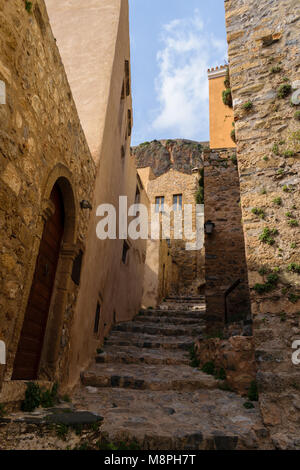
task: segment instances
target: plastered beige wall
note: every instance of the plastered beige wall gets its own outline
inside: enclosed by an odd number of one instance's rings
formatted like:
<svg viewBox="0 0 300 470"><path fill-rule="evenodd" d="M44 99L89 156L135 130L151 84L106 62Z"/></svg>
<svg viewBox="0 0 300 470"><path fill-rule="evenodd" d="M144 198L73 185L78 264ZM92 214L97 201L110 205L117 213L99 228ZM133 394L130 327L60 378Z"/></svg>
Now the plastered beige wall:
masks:
<svg viewBox="0 0 300 470"><path fill-rule="evenodd" d="M105 125L109 94L109 90L114 62L116 42L119 26L121 3L126 7L127 0L77 0L46 0L46 4L52 29L57 42L81 121L93 158L99 162L101 147Z"/></svg>
<svg viewBox="0 0 300 470"><path fill-rule="evenodd" d="M224 82L226 71L225 71L223 76L209 79L209 98L210 142L210 149L235 148L236 146L231 138L231 132L233 128L232 124L234 120L233 109L224 104L222 98L222 93L225 89Z"/></svg>
<svg viewBox="0 0 300 470"><path fill-rule="evenodd" d="M96 235L96 226L100 219L96 217L96 208L103 203L113 204L118 212L119 195L128 195L128 206L134 202L138 182L134 159L130 155L130 136L128 130L128 112L132 109L131 94L121 97L123 83L125 79L125 60L130 61L128 4L127 0L89 0L83 4L77 0L57 2L49 0L48 5L53 28L58 41L82 124L94 158L97 163L97 172L93 203L92 217L88 235L87 247L84 257L80 289L72 332L69 362L69 377L66 377L66 385L70 388L77 382L80 372L93 361L96 351L108 334L114 322L129 320L139 311L142 293L142 285L146 252L146 241L129 241L130 247L126 264L122 263L123 240L99 240ZM93 333L97 301L101 304L100 322L98 335ZM141 202L147 204L148 199L141 185ZM121 151L122 145L124 149L123 157Z"/></svg>

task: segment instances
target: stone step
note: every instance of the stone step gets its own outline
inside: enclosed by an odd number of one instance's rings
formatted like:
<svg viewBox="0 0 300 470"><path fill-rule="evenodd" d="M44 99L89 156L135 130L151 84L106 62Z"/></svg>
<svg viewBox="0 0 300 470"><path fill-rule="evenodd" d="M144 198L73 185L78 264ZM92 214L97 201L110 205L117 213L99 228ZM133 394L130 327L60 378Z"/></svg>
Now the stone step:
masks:
<svg viewBox="0 0 300 470"><path fill-rule="evenodd" d="M151 310L150 309L146 310L141 310L140 316L155 317L172 316L173 318L178 317L184 318L185 317L197 319L205 319L205 315L206 315L205 309L197 310L184 310L162 309L155 309ZM135 317L137 319L138 317L139 316Z"/></svg>
<svg viewBox="0 0 300 470"><path fill-rule="evenodd" d="M161 349L159 348L177 350L175 349L185 350L189 350L193 346L194 342L192 338L185 336L155 336L146 334L127 332L117 331L113 332L105 343L105 346L113 345L116 346L133 346L141 348L154 349Z"/></svg>
<svg viewBox="0 0 300 470"><path fill-rule="evenodd" d="M120 324L115 326L112 331L122 331L136 333L142 333L151 335L168 336L182 336L182 335L194 337L202 334L206 326L177 326L165 324L163 325L159 325L155 323L141 324L132 320L131 322L120 323Z"/></svg>
<svg viewBox="0 0 300 470"><path fill-rule="evenodd" d="M87 371L82 373L81 380L83 385L95 387L112 387L138 389L159 390L188 391L198 390L203 388L208 389L213 389L219 387L219 381L213 377L191 367L184 365L166 365L162 366L152 365L136 365L138 364L123 365L111 363L105 364L96 364Z"/></svg>
<svg viewBox="0 0 300 470"><path fill-rule="evenodd" d="M133 364L141 363L148 364L160 364L175 365L184 364L189 365L190 361L189 355L187 351L172 351L164 349L149 349L130 346L119 346L117 349L115 345L113 346L109 346L105 348L105 352L96 356L96 362L99 363L116 362L114 363Z"/></svg>
<svg viewBox="0 0 300 470"><path fill-rule="evenodd" d="M137 442L141 450L208 450L267 449L273 448L268 439L268 434L262 423L258 406L255 402L253 409L245 409L243 405L246 400L233 393L219 390L200 390L189 392L138 390L119 388L95 388L81 385L76 391L73 397L74 408L80 409L84 408L94 413L100 414L104 419L101 429L103 433L107 435L110 442Z"/></svg>
<svg viewBox="0 0 300 470"><path fill-rule="evenodd" d="M135 322L142 323L154 323L180 325L192 325L197 326L204 325L204 320L198 318L186 316L177 316L165 315L163 314L160 316L138 315L134 320Z"/></svg>
<svg viewBox="0 0 300 470"><path fill-rule="evenodd" d="M165 298L165 302L173 301L178 302L187 302L191 303L204 302L205 300L205 296L199 296L191 297L185 296L187 297L175 296L169 296Z"/></svg>

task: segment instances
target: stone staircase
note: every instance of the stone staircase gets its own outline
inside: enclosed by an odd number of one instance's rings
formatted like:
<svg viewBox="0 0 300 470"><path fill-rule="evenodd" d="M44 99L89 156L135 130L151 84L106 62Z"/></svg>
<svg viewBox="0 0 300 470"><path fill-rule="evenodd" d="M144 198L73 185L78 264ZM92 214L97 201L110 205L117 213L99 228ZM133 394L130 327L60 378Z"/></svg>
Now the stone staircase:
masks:
<svg viewBox="0 0 300 470"><path fill-rule="evenodd" d="M159 450L242 449L269 448L267 432L262 423L258 407L248 410L243 407L245 400L234 393L225 391L220 388L222 382L190 366L189 353L195 338L203 334L205 313L204 298L167 298L159 308L142 311L134 320L115 326L105 343L103 352L97 355L95 363L90 369L82 373L81 384L74 393L73 402L76 408L88 410L104 417L101 429L110 441L137 442L141 449Z"/></svg>

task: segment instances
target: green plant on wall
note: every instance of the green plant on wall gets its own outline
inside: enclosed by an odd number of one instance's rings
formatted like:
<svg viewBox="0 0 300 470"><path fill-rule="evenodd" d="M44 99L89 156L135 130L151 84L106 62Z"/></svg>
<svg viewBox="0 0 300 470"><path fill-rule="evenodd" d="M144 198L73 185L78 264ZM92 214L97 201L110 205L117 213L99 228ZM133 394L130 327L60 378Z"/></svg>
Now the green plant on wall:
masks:
<svg viewBox="0 0 300 470"><path fill-rule="evenodd" d="M286 83L281 85L280 85L279 89L278 87L277 96L282 99L283 99L291 94L292 90L292 86L290 84Z"/></svg>
<svg viewBox="0 0 300 470"><path fill-rule="evenodd" d="M32 9L33 3L30 1L25 0L25 8L28 13L31 13Z"/></svg>
<svg viewBox="0 0 300 470"><path fill-rule="evenodd" d="M282 205L282 201L281 197L277 197L273 199L273 202L274 204L279 206Z"/></svg>
<svg viewBox="0 0 300 470"><path fill-rule="evenodd" d="M200 176L198 184L198 189L196 193L196 203L199 204L204 204L204 169L203 167L200 171Z"/></svg>
<svg viewBox="0 0 300 470"><path fill-rule="evenodd" d="M222 95L223 103L227 106L231 108L232 108L233 103L232 102L232 96L231 89L229 88L225 89L227 90L223 90Z"/></svg>
<svg viewBox="0 0 300 470"><path fill-rule="evenodd" d="M259 208L253 208L251 212L255 215L257 215L259 218L264 219L265 217L265 213L263 209Z"/></svg>
<svg viewBox="0 0 300 470"><path fill-rule="evenodd" d="M276 229L271 229L267 227L265 227L259 238L259 240L263 243L270 245L272 245L275 243L274 236L278 235L278 230Z"/></svg>
<svg viewBox="0 0 300 470"><path fill-rule="evenodd" d="M263 284L261 283L256 283L253 288L258 294L263 294L269 292L273 290L277 287L279 281L279 277L278 274L274 273L273 274L269 274L267 277L267 282Z"/></svg>
<svg viewBox="0 0 300 470"><path fill-rule="evenodd" d="M235 144L236 142L236 134L235 129L232 129L231 134L231 139L232 139Z"/></svg>
<svg viewBox="0 0 300 470"><path fill-rule="evenodd" d="M244 110L248 111L252 109L253 107L253 103L250 101L248 101L244 103L242 107L243 107Z"/></svg>
<svg viewBox="0 0 300 470"><path fill-rule="evenodd" d="M288 271L293 273L297 273L300 274L300 264L294 263L290 263L287 268Z"/></svg>

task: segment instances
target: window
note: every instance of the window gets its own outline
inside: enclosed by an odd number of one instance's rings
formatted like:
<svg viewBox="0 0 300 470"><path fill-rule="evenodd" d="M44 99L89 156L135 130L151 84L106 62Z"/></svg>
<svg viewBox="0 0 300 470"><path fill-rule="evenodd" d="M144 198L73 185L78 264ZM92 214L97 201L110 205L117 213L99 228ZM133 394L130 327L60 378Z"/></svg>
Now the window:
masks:
<svg viewBox="0 0 300 470"><path fill-rule="evenodd" d="M128 137L131 136L132 128L132 114L130 109L128 109L128 121L127 119L128 127Z"/></svg>
<svg viewBox="0 0 300 470"><path fill-rule="evenodd" d="M130 94L130 68L129 61L127 60L125 60L125 71L126 89L126 95L129 96Z"/></svg>
<svg viewBox="0 0 300 470"><path fill-rule="evenodd" d="M101 309L100 304L98 301L97 304L95 317L94 328L94 332L95 334L99 332L100 313Z"/></svg>
<svg viewBox="0 0 300 470"><path fill-rule="evenodd" d="M123 264L125 264L127 260L127 254L129 250L130 247L129 246L127 242L125 240L123 244L122 260Z"/></svg>
<svg viewBox="0 0 300 470"><path fill-rule="evenodd" d="M121 159L124 160L125 158L125 148L123 144L121 147Z"/></svg>
<svg viewBox="0 0 300 470"><path fill-rule="evenodd" d="M159 196L161 197L156 197L155 200L155 211L156 213L161 212L165 211L164 210L164 196Z"/></svg>
<svg viewBox="0 0 300 470"><path fill-rule="evenodd" d="M80 283L81 271L82 264L83 252L84 251L80 250L79 253L74 260L73 264L71 277L74 283L75 283L78 287Z"/></svg>
<svg viewBox="0 0 300 470"><path fill-rule="evenodd" d="M140 199L141 199L139 187L137 185L136 189L135 202L135 204L140 204Z"/></svg>
<svg viewBox="0 0 300 470"><path fill-rule="evenodd" d="M182 211L182 194L177 194L179 195L173 195L173 210L176 211Z"/></svg>

